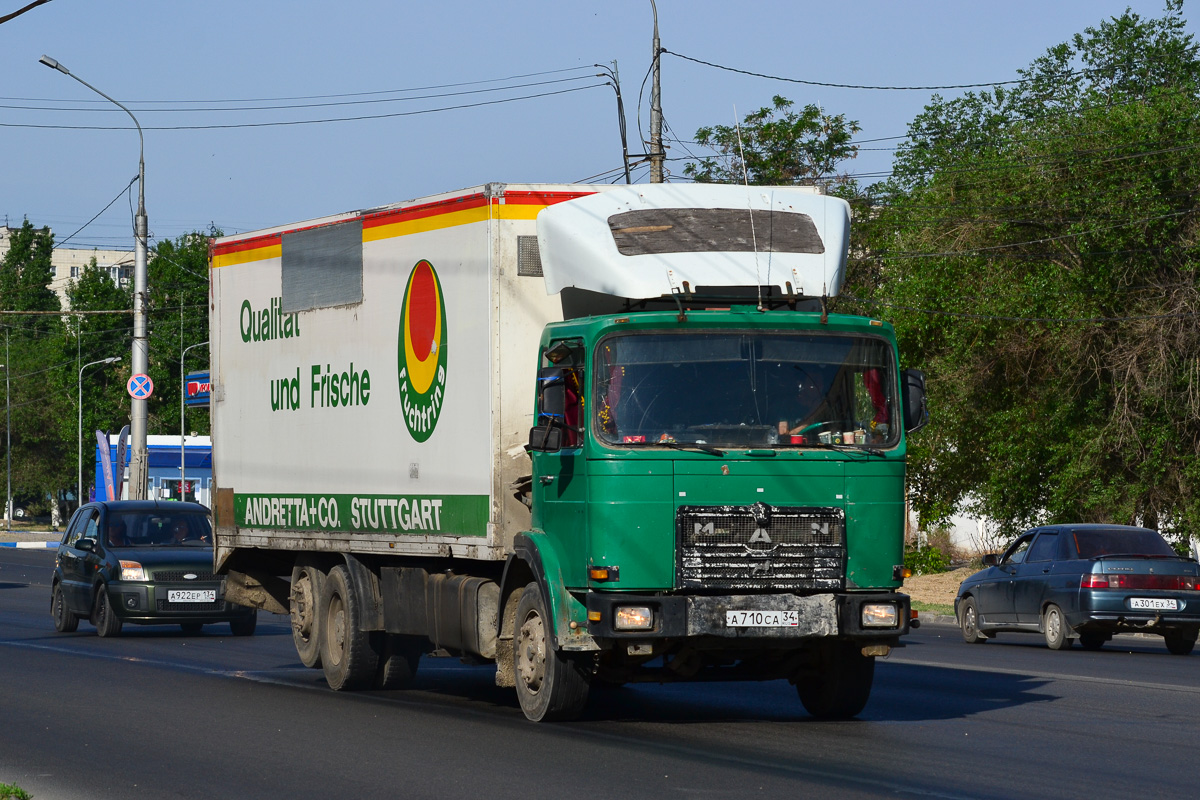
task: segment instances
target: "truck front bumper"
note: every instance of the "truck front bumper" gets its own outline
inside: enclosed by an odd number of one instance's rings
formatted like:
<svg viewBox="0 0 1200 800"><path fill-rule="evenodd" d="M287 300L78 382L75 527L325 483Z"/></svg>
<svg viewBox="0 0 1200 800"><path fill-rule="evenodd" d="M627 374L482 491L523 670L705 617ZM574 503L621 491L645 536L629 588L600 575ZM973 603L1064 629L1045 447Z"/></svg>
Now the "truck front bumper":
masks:
<svg viewBox="0 0 1200 800"><path fill-rule="evenodd" d="M754 595L652 595L588 592L586 600L588 615L588 633L595 639L672 639L698 637L716 637L732 639L783 639L850 638L857 640L893 639L909 632L910 607L908 595L891 592L864 592L806 595L782 594ZM796 612L794 625L739 626L727 624L727 614L731 612ZM619 630L616 626L617 612L622 608L648 608L652 617L651 627L638 630ZM889 604L895 607L895 625L886 627L864 625L863 606Z"/></svg>

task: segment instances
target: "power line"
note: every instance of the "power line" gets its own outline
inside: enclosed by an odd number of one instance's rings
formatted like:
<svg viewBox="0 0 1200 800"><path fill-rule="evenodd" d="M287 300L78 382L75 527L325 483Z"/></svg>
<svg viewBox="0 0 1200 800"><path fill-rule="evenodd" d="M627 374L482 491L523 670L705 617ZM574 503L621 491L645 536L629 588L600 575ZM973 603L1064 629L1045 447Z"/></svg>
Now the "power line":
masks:
<svg viewBox="0 0 1200 800"><path fill-rule="evenodd" d="M893 86L846 84L815 81L771 75L718 64L660 48L660 53L675 56L685 60L726 71L779 81L819 87L871 90L908 91L923 91L957 89L990 88L998 86L1027 83L1033 79L1027 78L981 83L946 85L912 86Z"/></svg>
<svg viewBox="0 0 1200 800"><path fill-rule="evenodd" d="M382 114L301 120L198 125L158 126L142 126L142 131L151 130L165 131L178 130L205 130L274 127L359 121L403 117L480 107L565 94L606 86L606 83L596 83L580 87L551 91L501 99L427 109ZM96 126L58 125L19 123L0 123L0 127L67 130L133 130L125 126Z"/></svg>

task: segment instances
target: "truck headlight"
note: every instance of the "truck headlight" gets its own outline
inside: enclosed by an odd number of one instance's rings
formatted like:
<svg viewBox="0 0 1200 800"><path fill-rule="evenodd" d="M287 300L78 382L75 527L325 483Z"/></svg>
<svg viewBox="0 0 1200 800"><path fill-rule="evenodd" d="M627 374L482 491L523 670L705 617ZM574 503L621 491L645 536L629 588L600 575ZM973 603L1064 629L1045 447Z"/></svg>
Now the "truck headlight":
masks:
<svg viewBox="0 0 1200 800"><path fill-rule="evenodd" d="M877 628L897 628L898 620L897 607L892 603L871 603L862 605L861 623L864 628L870 627Z"/></svg>
<svg viewBox="0 0 1200 800"><path fill-rule="evenodd" d="M645 606L620 606L616 608L614 619L614 630L652 630L654 623L652 609Z"/></svg>
<svg viewBox="0 0 1200 800"><path fill-rule="evenodd" d="M145 571L140 563L135 561L120 560L121 574L121 581L147 581Z"/></svg>

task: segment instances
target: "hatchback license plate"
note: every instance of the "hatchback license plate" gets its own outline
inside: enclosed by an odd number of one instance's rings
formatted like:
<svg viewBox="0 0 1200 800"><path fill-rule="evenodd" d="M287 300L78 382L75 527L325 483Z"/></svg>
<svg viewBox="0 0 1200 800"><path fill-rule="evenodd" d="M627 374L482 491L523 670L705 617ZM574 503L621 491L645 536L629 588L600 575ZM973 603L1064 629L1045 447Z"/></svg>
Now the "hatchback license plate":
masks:
<svg viewBox="0 0 1200 800"><path fill-rule="evenodd" d="M207 590L168 590L168 602L175 603L211 603L216 601L216 593L215 589L209 589Z"/></svg>
<svg viewBox="0 0 1200 800"><path fill-rule="evenodd" d="M797 627L799 623L799 612L794 610L759 611L755 610L728 610L726 614L726 627Z"/></svg>
<svg viewBox="0 0 1200 800"><path fill-rule="evenodd" d="M1178 610L1178 603L1176 599L1172 598L1131 598L1129 601L1131 609L1146 610L1165 610L1174 611Z"/></svg>

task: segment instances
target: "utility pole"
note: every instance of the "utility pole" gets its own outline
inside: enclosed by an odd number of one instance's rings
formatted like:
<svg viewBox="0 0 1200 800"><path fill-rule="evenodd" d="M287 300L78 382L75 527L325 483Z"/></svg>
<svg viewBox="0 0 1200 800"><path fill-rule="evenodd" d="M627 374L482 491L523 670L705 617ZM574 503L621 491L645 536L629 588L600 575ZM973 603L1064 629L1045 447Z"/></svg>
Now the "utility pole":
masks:
<svg viewBox="0 0 1200 800"><path fill-rule="evenodd" d="M122 104L72 73L66 67L47 55L42 55L39 62L72 78L120 108L133 120L139 136L138 209L135 218L135 251L133 340L131 367L132 375L146 374L148 370L147 299L147 248L148 224L144 200L144 138L140 124L131 111ZM148 467L147 436L148 416L147 399L132 397L131 402L131 436L132 454L130 472L129 499L145 500L148 494Z"/></svg>
<svg viewBox="0 0 1200 800"><path fill-rule="evenodd" d="M652 64L653 76L651 96L650 127L650 145L649 154L651 183L662 183L664 154L662 143L662 115L660 89L660 42L656 6L653 0L651 0L654 22Z"/></svg>

